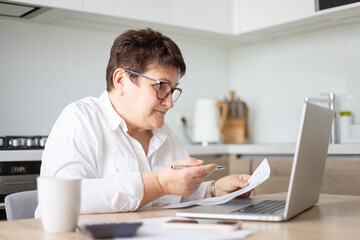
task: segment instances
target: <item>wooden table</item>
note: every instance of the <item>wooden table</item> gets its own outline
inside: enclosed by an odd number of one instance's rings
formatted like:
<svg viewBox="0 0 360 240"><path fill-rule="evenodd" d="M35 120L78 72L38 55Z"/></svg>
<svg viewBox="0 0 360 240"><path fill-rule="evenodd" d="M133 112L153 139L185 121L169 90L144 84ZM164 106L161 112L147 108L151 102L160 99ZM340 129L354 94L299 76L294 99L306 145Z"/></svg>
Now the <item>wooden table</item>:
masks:
<svg viewBox="0 0 360 240"><path fill-rule="evenodd" d="M328 240L335 239L339 240L352 239L360 239L360 196L330 195L326 194L322 194L318 204L307 211L287 222L274 223L268 222L255 222L245 221L243 225L243 229L251 229L257 233L246 238L251 240L262 239L299 239L303 240L324 239ZM44 232L39 219L26 219L28 220L5 221L0 221L0 240L15 239L41 239L45 240L66 239L77 239L81 240L89 238L80 233L76 233L52 234ZM101 214L81 215L78 224L101 222L105 222L129 220L147 218L175 216L176 212L182 210L159 210L150 209L141 211L128 213ZM285 194L274 194L270 197L281 197Z"/></svg>

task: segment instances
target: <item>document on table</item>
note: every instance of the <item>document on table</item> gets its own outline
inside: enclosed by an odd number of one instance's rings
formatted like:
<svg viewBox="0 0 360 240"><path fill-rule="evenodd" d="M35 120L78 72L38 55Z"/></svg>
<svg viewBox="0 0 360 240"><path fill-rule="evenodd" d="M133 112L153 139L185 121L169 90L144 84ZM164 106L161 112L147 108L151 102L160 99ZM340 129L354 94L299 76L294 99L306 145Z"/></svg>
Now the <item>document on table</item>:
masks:
<svg viewBox="0 0 360 240"><path fill-rule="evenodd" d="M175 204L168 205L162 208L181 208L190 206L195 205L213 205L222 204L227 202L238 196L246 193L250 191L261 184L262 183L269 178L270 174L270 167L266 158L262 161L262 162L257 168L252 175L248 180L249 184L248 186L244 188L226 195L221 196L217 197L191 201Z"/></svg>
<svg viewBox="0 0 360 240"><path fill-rule="evenodd" d="M182 218L163 217L161 218L155 218L141 219L142 225L137 231L135 236L127 238L128 237L117 238L115 239L123 240L146 239L167 239L175 240L194 239L198 240L227 239L238 239L247 237L249 235L255 232L251 230L241 229L233 231L219 231L199 230L173 229L163 228L162 225L165 222L174 219L180 219ZM140 220L132 220L126 222L130 222L134 221L138 222Z"/></svg>

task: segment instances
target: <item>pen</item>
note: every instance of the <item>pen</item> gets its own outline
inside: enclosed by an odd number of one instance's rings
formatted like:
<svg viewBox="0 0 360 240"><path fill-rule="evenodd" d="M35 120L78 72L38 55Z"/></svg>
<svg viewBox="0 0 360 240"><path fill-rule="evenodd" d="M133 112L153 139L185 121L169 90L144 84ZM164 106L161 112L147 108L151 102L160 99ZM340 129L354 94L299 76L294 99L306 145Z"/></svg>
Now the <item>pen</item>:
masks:
<svg viewBox="0 0 360 240"><path fill-rule="evenodd" d="M171 169L176 169L174 170L179 169L191 167L196 167L199 165L171 165ZM226 168L223 166L219 166L219 164L215 170L222 170Z"/></svg>

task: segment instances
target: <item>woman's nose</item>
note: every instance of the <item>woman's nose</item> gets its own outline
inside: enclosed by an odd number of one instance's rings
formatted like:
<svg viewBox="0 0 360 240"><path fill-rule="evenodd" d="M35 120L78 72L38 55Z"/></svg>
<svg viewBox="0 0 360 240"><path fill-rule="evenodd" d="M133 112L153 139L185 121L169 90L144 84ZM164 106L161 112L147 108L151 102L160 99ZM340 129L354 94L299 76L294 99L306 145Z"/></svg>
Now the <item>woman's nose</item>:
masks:
<svg viewBox="0 0 360 240"><path fill-rule="evenodd" d="M170 93L167 97L162 100L162 102L161 102L163 106L169 109L172 108L174 104L172 98L172 94Z"/></svg>

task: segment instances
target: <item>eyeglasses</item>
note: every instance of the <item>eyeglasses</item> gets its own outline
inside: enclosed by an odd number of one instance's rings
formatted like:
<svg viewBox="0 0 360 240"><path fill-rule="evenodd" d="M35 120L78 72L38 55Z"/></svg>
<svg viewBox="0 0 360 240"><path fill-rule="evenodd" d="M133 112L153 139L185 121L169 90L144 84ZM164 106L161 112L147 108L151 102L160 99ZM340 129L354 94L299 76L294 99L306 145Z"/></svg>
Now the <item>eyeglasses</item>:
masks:
<svg viewBox="0 0 360 240"><path fill-rule="evenodd" d="M173 103L178 99L182 92L182 89L178 88L172 88L170 84L166 82L159 81L152 78L148 77L136 72L132 71L128 69L123 69L127 72L147 79L153 81L157 83L157 84L156 88L158 89L157 92L157 98L160 100L162 100L168 97L169 94L171 93Z"/></svg>

